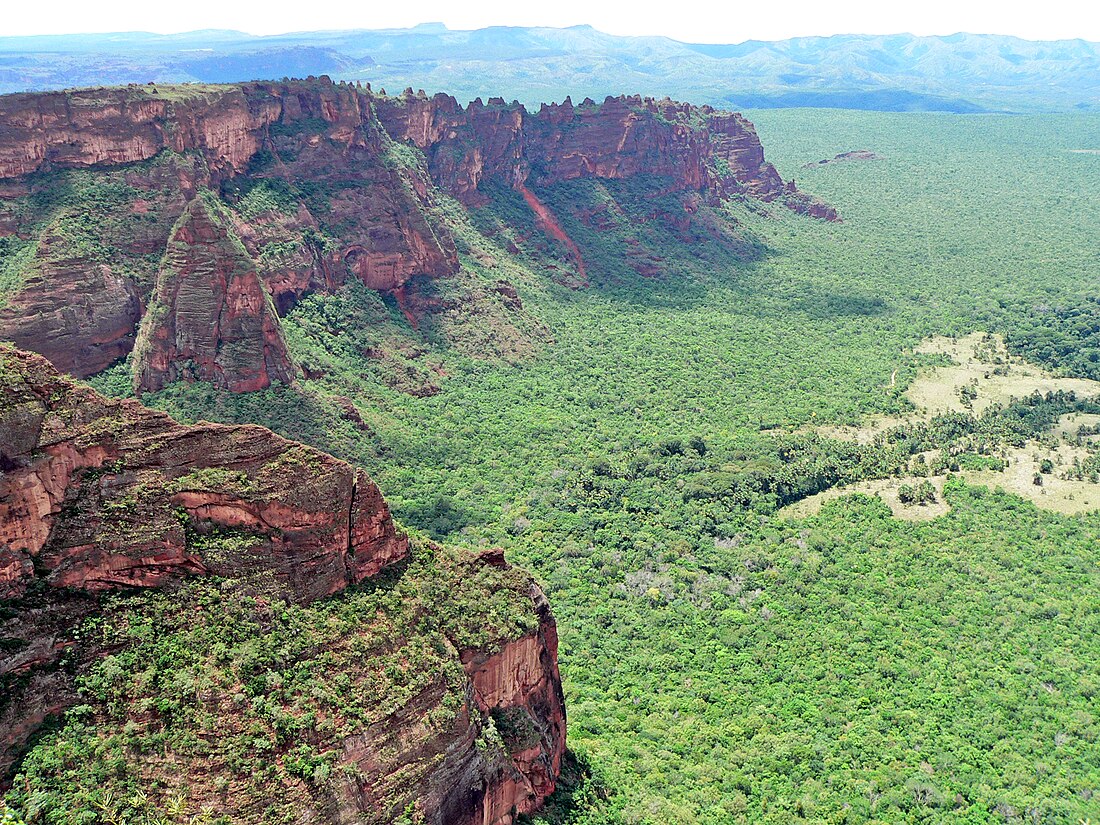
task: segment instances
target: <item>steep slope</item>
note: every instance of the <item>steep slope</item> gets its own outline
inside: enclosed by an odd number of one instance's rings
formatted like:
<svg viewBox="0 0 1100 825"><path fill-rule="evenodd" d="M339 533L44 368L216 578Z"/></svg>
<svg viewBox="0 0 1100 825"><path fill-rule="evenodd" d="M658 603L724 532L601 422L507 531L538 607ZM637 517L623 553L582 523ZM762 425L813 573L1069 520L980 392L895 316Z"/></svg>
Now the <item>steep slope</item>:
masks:
<svg viewBox="0 0 1100 825"><path fill-rule="evenodd" d="M491 98L487 106L478 99L463 109L448 95L414 95L410 88L401 96L378 99L378 117L389 133L397 139L410 141L426 153L433 178L447 191L469 204L482 203L476 189L483 179L494 179L517 187L524 184L540 187L578 178L625 179L643 175L667 176L676 189L708 192L716 197L748 196L765 202L781 199L797 211L805 211L801 200L786 198L797 188L785 185L772 165L764 161L763 151L751 123L739 115L672 101L632 96L608 97L601 105L587 99L576 108L568 97L563 104L544 105L533 115L517 102L507 105L502 98ZM822 217L836 218L835 210Z"/></svg>
<svg viewBox="0 0 1100 825"><path fill-rule="evenodd" d="M293 379L293 370L272 301L241 241L217 213L217 205L197 196L186 209L170 239L135 356L135 385L154 391L179 378L186 368L192 376L238 392L267 388L273 379L289 384Z"/></svg>
<svg viewBox="0 0 1100 825"><path fill-rule="evenodd" d="M330 294L354 280L394 301L414 331L443 312L494 317L493 327L532 327L519 299L498 300L498 278L480 278L470 241L459 239L474 211L492 206L492 190L520 192L540 231L565 245L579 285L589 284L584 247L569 236L541 193L568 181L632 181L647 198L677 197L678 203L659 218L678 226L730 201L784 205L800 213L838 221L836 210L783 181L764 155L753 126L739 115L637 96L545 106L535 113L497 98L461 107L453 97L406 93L396 98L323 79L231 86L135 87L0 97L0 236L13 251L1 261L0 336L40 352L81 378L100 371L141 342L133 367L136 391L158 390L174 380L206 380L240 393L294 380L278 319L309 293ZM508 333L502 350L531 349L509 344L517 334ZM492 358L494 350L478 348L469 354Z"/></svg>
<svg viewBox="0 0 1100 825"><path fill-rule="evenodd" d="M132 349L136 329L142 314L141 300L136 284L130 276L106 263L91 260L81 251L72 249L60 227L51 225L42 233L26 272L23 287L7 306L0 307L0 321L6 337L21 347L39 351L60 369L73 374L87 375L102 371Z"/></svg>
<svg viewBox="0 0 1100 825"><path fill-rule="evenodd" d="M84 809L107 811L122 792L141 788L148 810L170 810L177 795L241 823L261 822L274 797L294 819L385 822L410 809L433 823L509 823L516 811L531 811L554 788L566 734L555 628L546 600L526 575L509 567L499 552L472 556L409 541L395 526L376 486L362 471L254 426L183 426L132 401L110 401L61 377L40 357L3 347L0 356L0 593L4 608L0 637L0 780L28 815L75 823ZM316 720L311 726L277 724L265 706ZM240 755L259 753L276 764L266 773ZM182 695L173 686L185 673L202 674ZM255 653L275 638L283 645L268 661ZM89 751L72 762L63 756L70 741ZM281 690L298 678L315 686L304 693ZM338 687L353 675L359 699ZM42 728L78 703L81 712ZM336 700L316 687L330 684L343 698ZM155 742L173 743L169 760ZM299 767L304 747L311 770Z"/></svg>

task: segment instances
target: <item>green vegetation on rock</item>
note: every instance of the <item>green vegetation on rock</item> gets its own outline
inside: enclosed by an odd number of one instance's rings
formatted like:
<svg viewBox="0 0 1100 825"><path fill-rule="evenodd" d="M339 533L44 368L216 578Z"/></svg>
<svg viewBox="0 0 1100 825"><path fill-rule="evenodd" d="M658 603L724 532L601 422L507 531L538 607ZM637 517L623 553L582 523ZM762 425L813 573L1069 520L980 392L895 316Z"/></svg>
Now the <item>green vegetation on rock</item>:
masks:
<svg viewBox="0 0 1100 825"><path fill-rule="evenodd" d="M86 621L78 634L83 644L108 653L89 661L70 661L83 703L67 713L63 723L44 732L19 769L6 801L32 823L226 823L240 818L267 823L297 823L303 811L331 807L349 732L385 739L392 726L408 727L407 735L429 742L432 736L449 730L466 708L467 677L455 651L492 648L536 629L526 573L473 562L471 556L419 541L409 564L329 599L301 607L230 580L197 579L174 590L108 596L99 615ZM385 803L400 808L415 802L408 786ZM412 776L428 766L412 765Z"/></svg>

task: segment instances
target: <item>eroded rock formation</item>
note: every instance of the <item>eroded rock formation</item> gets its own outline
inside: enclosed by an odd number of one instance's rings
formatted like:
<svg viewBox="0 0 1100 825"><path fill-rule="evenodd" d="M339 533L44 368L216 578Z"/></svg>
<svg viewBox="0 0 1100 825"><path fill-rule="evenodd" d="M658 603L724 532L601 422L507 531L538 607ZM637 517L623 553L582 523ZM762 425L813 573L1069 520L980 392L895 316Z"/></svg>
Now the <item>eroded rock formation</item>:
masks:
<svg viewBox="0 0 1100 825"><path fill-rule="evenodd" d="M275 306L245 249L215 205L198 196L186 208L170 238L135 355L134 379L137 390L157 390L183 376L208 381L237 393L265 389L275 380L290 384L294 371L279 326Z"/></svg>
<svg viewBox="0 0 1100 825"><path fill-rule="evenodd" d="M216 577L241 594L310 605L410 558L410 543L394 524L377 486L360 470L256 426L182 425L133 401L107 399L64 378L42 357L0 346L0 596L6 608L0 627L0 788L10 781L10 769L39 726L79 701L73 675L105 655L79 626L99 612L103 593L172 587L190 577ZM455 579L478 578L478 570L488 564L515 588L526 588L532 629L514 637L489 636L484 646L451 651L469 681L458 692L463 704L446 727L425 727L420 720L455 689L444 680L397 706L380 722L358 731L337 728L335 741L311 739L337 755L347 781L333 785L324 798L301 796L302 814L389 821L411 798L428 823L508 825L516 812L532 811L553 789L565 743L565 716L556 658L556 630L544 597L530 581L492 554L467 559ZM479 745L489 719L502 718L502 750ZM209 762L194 766L196 794L215 781ZM246 806L225 810L234 822L257 822ZM211 694L202 701L232 709L231 697ZM184 753L175 769L192 770Z"/></svg>
<svg viewBox="0 0 1100 825"><path fill-rule="evenodd" d="M139 87L0 96L0 240L11 246L38 244L30 263L14 264L22 284L0 299L0 336L45 354L55 365L84 378L126 355L139 338L142 343L133 374L138 391L156 390L179 378L210 380L232 391L255 390L295 376L278 331L278 318L309 292L330 292L352 279L393 297L415 330L432 307L430 283L460 273L460 261L441 191L470 207L487 205L487 185L520 192L542 231L565 246L574 271L559 279L578 288L589 283L585 254L540 195L540 190L577 179L625 180L642 176L654 198L675 193L681 206L659 211L658 220L683 234L697 208L735 198L780 204L813 217L838 221L836 210L784 181L765 157L753 125L738 114L638 96L542 106L536 113L496 98L463 106L447 95L390 97L325 79L206 87ZM661 260L651 256L634 266L646 278L659 273ZM91 174L101 186L66 176Z"/></svg>
<svg viewBox="0 0 1100 825"><path fill-rule="evenodd" d="M101 371L130 351L142 313L141 299L137 286L129 276L107 264L90 261L68 246L55 232L48 229L40 241L22 289L7 306L0 307L0 325L3 335L18 346L40 352L60 369L75 375L89 375Z"/></svg>
<svg viewBox="0 0 1100 825"><path fill-rule="evenodd" d="M474 698L479 708L501 720L498 728L504 729L504 740L514 760L515 769L507 772L484 799L482 822L499 822L510 809L528 814L553 791L560 769L566 734L563 698L556 672L558 639L547 599L536 587L531 590L539 620L538 631L512 642L494 653L470 649L461 655L464 666L472 681ZM549 749L544 745L547 740L555 744Z"/></svg>
<svg viewBox="0 0 1100 825"><path fill-rule="evenodd" d="M576 107L568 98L561 104L543 105L538 112L529 113L522 105L492 98L487 106L477 99L464 109L446 94L428 98L407 94L398 98L380 98L376 103L379 119L393 137L412 142L426 153L433 178L441 187L470 205L484 202L476 187L484 180L495 179L517 188L526 183L539 187L579 178L624 179L644 174L667 177L673 190L705 191L718 198L745 196L768 202L778 200L798 212L837 221L836 209L814 200L782 180L774 166L765 161L762 147L751 123L738 114L673 101L631 96L609 97L600 105L588 100Z"/></svg>
<svg viewBox="0 0 1100 825"><path fill-rule="evenodd" d="M315 450L291 443L261 427L208 424L186 427L131 400L110 400L64 379L41 357L1 348L3 379L0 395L0 599L20 599L36 581L52 587L92 592L123 587L159 586L178 576L256 569L273 573L295 600L308 601L343 589L407 555L407 541L395 528L376 486L360 471ZM223 558L195 552L193 536L237 532L253 545L241 557Z"/></svg>

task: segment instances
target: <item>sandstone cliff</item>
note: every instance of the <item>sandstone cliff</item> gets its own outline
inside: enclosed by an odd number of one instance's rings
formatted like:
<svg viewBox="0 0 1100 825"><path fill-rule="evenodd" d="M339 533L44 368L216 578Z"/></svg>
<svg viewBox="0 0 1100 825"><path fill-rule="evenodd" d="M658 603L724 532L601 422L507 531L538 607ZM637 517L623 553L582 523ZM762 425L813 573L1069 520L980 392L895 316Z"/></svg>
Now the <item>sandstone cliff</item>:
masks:
<svg viewBox="0 0 1100 825"><path fill-rule="evenodd" d="M0 632L0 787L9 785L12 769L42 724L79 702L85 709L78 728L82 739L115 736L123 726L142 735L177 737L171 763L141 748L125 750L126 769L162 799L183 782L189 794L243 824L262 820L263 797L283 793L298 817L389 822L410 805L432 823L508 824L516 811L531 811L552 791L565 742L564 711L556 660L556 632L545 600L526 575L507 566L499 554L472 558L438 548L415 549L395 527L376 485L360 470L255 426L183 426L132 401L112 401L62 378L42 357L0 347L0 596L5 606ZM352 673L377 689L361 716L348 712L314 731L284 737L279 770L256 781L229 751L235 741L252 743L267 717L253 719L257 705L241 705L242 653L227 656L226 644L252 649L249 634L235 638L228 625L245 617L253 633L275 633L287 610L271 613L269 604L301 604L301 616L317 615L315 640L299 627L288 635L303 651L248 691L260 696L298 672L317 685ZM172 714L164 706L180 666L139 649L201 626L210 621L211 635L168 645L195 658L202 674L229 667L233 675L189 696ZM37 770L32 750L16 787L27 792L55 787L72 814L95 788L95 765L87 764L71 779ZM343 778L303 784L292 772L292 750L306 744ZM120 653L136 645L133 661L146 675L112 690L99 701L88 685L117 670ZM504 599L506 622L457 606L463 597L476 605ZM154 622L141 595L105 598L136 591L172 593ZM381 635L375 632L381 617L372 597L405 618ZM343 590L400 566L398 577L364 592ZM203 746L202 719L218 719L218 747ZM511 720L501 736L483 746L492 718ZM140 616L155 629L151 636L126 632ZM334 626L332 609L360 618ZM153 693L134 691L143 679ZM150 682L150 666L165 673ZM334 713L319 705L310 715Z"/></svg>
<svg viewBox="0 0 1100 825"><path fill-rule="evenodd" d="M132 278L105 263L91 261L73 250L50 228L42 235L21 290L9 306L0 308L0 324L4 336L18 346L40 352L60 369L75 375L89 375L101 371L130 351L142 312L140 294Z"/></svg>
<svg viewBox="0 0 1100 825"><path fill-rule="evenodd" d="M374 118L371 97L346 86L304 81L299 83L170 89L136 88L0 97L0 179L0 237L32 239L38 244L37 265L25 269L23 284L0 309L0 336L47 355L56 365L81 377L98 372L133 348L144 306L151 308L140 337L148 343L134 377L139 391L155 390L178 378L211 380L233 391L257 390L294 375L263 292L285 313L304 292L333 290L354 276L373 289L394 293L413 277L442 278L458 270L457 253L447 228L428 216L432 183L387 154L392 142ZM286 199L224 218L196 213L197 195L224 190L231 202L254 190L288 192ZM62 260L50 251L51 243L77 253ZM66 178L74 170L88 170L92 180ZM56 202L59 208L43 213L37 204ZM162 257L158 269L149 270L153 256ZM176 317L181 304L192 317Z"/></svg>
<svg viewBox="0 0 1100 825"><path fill-rule="evenodd" d="M762 147L751 123L738 114L717 111L710 107L635 96L608 97L601 105L588 100L576 107L568 98L561 104L544 105L534 114L517 103L509 105L497 97L486 105L477 99L463 110L450 96L423 97L406 92L402 97L382 97L375 102L380 121L393 138L410 141L426 153L434 180L446 190L468 204L483 202L476 188L484 180L495 178L517 188L524 184L540 187L578 178L624 179L641 175L666 176L672 189L708 192L718 198L745 196L768 202L778 200L798 212L810 213L809 203L818 203L819 218L838 220L837 211L800 193L792 183L784 183L773 166L765 161Z"/></svg>
<svg viewBox="0 0 1100 825"><path fill-rule="evenodd" d="M61 368L83 377L101 370L143 341L133 374L137 391L156 390L177 379L209 380L233 391L257 390L295 375L278 330L278 320L307 292L327 293L354 279L393 298L414 328L439 309L430 284L462 274L462 264L443 192L472 207L488 205L487 186L519 192L541 231L563 245L575 271L556 278L552 261L545 266L551 278L579 287L590 283L583 250L543 199L543 190L576 180L640 181L654 200L675 193L680 205L655 211L655 218L682 232L702 205L717 206L730 199L779 204L812 217L838 221L836 210L784 181L765 157L753 125L738 114L636 96L543 106L537 113L499 99L462 106L450 96L406 93L394 98L325 79L225 86L133 87L0 97L0 242L35 250L4 278L17 286L0 299L0 337L40 352ZM646 278L660 273L660 256L643 255L634 268Z"/></svg>
<svg viewBox="0 0 1100 825"><path fill-rule="evenodd" d="M281 332L274 304L244 247L217 212L217 207L198 196L189 204L173 232L162 263L149 312L144 323L135 356L134 380L139 389L158 390L190 371L190 377L208 381L238 393L265 388L274 380L290 384L294 373Z"/></svg>
<svg viewBox="0 0 1100 825"><path fill-rule="evenodd" d="M538 186L582 176L624 178L639 174L667 175L684 189L710 189L721 195L744 194L767 201L785 198L797 189L784 183L765 155L752 124L740 115L673 101L631 96L609 97L603 102L544 104L536 114L495 97L486 106L479 98L464 108L446 94L388 97L320 80L205 87L139 87L0 96L0 117L7 126L0 138L0 178L15 178L48 168L127 164L151 158L164 150L201 153L207 160L214 183L245 172L257 153L284 138L308 131L307 143L313 150L330 140L351 161L357 149L377 154L382 141L375 126L378 122L390 138L411 142L427 153L433 178L446 190L467 201L477 200L476 188L484 178L497 177L512 185L529 180ZM836 220L836 210L824 210L823 217ZM790 208L805 211L796 198Z"/></svg>

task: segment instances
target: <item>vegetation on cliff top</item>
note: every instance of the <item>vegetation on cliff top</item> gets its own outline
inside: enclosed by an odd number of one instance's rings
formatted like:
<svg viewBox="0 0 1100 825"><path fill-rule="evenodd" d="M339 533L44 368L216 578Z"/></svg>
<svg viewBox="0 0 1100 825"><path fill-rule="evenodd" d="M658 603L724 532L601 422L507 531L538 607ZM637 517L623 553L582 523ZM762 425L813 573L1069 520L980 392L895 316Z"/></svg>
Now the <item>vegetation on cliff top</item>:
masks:
<svg viewBox="0 0 1100 825"><path fill-rule="evenodd" d="M30 822L70 825L92 822L173 823L298 822L304 811L328 811L337 801L332 786L360 769L348 763L345 741L352 735L378 738L376 759L394 758L386 742L396 729L430 749L434 736L446 737L466 710L468 681L458 655L467 650L491 651L538 628L525 572L481 563L471 555L416 541L411 563L331 598L304 607L262 595L234 580L197 579L169 592L117 594L104 598L101 612L81 626L78 636L84 649L106 652L101 657L64 663L75 673L82 703L67 713L63 723L43 733L19 769L7 799ZM415 805L414 784L430 765L397 763L408 781L388 782L378 821ZM208 537L208 543L234 541L226 535ZM484 736L499 736L487 723Z"/></svg>

